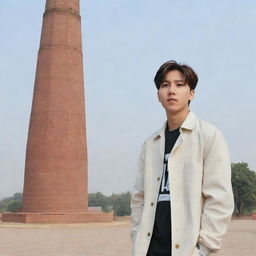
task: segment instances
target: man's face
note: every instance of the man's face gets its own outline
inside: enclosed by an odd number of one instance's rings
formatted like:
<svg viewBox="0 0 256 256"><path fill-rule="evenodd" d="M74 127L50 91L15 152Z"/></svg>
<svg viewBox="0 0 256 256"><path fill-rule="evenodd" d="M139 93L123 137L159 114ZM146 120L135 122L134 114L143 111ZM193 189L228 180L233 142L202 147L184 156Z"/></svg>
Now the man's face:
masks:
<svg viewBox="0 0 256 256"><path fill-rule="evenodd" d="M158 98L162 105L168 113L173 114L175 114L188 110L188 101L192 100L194 97L194 90L190 90L189 84L185 84L185 81L184 76L180 71L176 70L172 70L166 74L165 78L161 84L159 89L158 92Z"/></svg>

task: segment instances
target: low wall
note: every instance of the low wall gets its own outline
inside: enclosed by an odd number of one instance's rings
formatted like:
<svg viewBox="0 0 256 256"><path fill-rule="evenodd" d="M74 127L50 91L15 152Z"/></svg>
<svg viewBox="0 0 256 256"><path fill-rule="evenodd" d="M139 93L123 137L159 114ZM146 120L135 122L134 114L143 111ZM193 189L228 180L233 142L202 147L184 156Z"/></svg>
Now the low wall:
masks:
<svg viewBox="0 0 256 256"><path fill-rule="evenodd" d="M100 222L110 222L114 220L113 215L113 213L107 213L93 212L89 211L91 212L79 213L25 213L3 213L2 217L2 221L5 222L12 222L33 223L79 223Z"/></svg>
<svg viewBox="0 0 256 256"><path fill-rule="evenodd" d="M131 220L131 216L114 216L114 220L117 221L130 221Z"/></svg>

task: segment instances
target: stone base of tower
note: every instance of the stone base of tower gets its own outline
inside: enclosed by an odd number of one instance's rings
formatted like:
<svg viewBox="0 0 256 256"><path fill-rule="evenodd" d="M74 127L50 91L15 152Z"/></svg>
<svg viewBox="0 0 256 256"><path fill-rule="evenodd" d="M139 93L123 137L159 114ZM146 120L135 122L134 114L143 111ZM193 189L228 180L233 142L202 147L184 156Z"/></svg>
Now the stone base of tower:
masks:
<svg viewBox="0 0 256 256"><path fill-rule="evenodd" d="M2 221L5 222L11 222L32 223L79 223L100 222L110 222L114 220L113 213L109 213L97 212L87 211L89 212L75 213L2 213Z"/></svg>

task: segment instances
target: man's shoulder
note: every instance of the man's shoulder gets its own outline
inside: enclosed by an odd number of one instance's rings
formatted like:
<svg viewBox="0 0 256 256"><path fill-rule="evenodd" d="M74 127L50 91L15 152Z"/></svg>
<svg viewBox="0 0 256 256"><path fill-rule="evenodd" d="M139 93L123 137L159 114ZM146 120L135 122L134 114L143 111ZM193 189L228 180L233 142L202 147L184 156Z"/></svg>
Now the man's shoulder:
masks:
<svg viewBox="0 0 256 256"><path fill-rule="evenodd" d="M198 122L197 129L202 132L211 133L215 133L218 129L214 124L204 120L198 117L197 120L198 118Z"/></svg>
<svg viewBox="0 0 256 256"><path fill-rule="evenodd" d="M218 134L222 134L221 130L214 124L197 117L197 124L195 130L196 128L197 133L204 137L206 139L210 139L215 137L217 133Z"/></svg>
<svg viewBox="0 0 256 256"><path fill-rule="evenodd" d="M199 117L194 113L191 112L190 118L192 117L193 122L192 120L193 125L192 126L195 133L200 137L204 137L204 139L208 139L207 140L212 138L215 137L216 134L218 134L222 133L220 129L214 124L204 120ZM167 121L165 121L161 127L156 130L152 133L145 139L143 144L146 145L149 143L153 142L155 140L160 138L164 136L165 133L164 132L166 127Z"/></svg>

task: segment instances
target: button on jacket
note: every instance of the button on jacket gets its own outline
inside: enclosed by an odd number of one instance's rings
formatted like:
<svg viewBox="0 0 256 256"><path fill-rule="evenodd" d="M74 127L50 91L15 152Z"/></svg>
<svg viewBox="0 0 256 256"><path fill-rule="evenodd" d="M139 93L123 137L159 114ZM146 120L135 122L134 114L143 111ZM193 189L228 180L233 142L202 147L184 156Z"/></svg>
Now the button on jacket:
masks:
<svg viewBox="0 0 256 256"><path fill-rule="evenodd" d="M195 114L190 111L180 129L180 135L175 144L169 156L168 162L171 208L171 238L172 256L196 256L198 252L196 245L197 242L203 244L215 253L220 249L222 239L226 232L233 212L234 206L233 195L231 181L231 164L227 146L221 131L214 126L198 118ZM131 236L133 244L133 256L146 256L153 230L156 208L161 176L163 171L163 165L165 138L165 132L167 121L164 126L158 131L148 138L143 144L139 158L138 165L138 172L132 195L131 205L132 211L132 225Z"/></svg>

